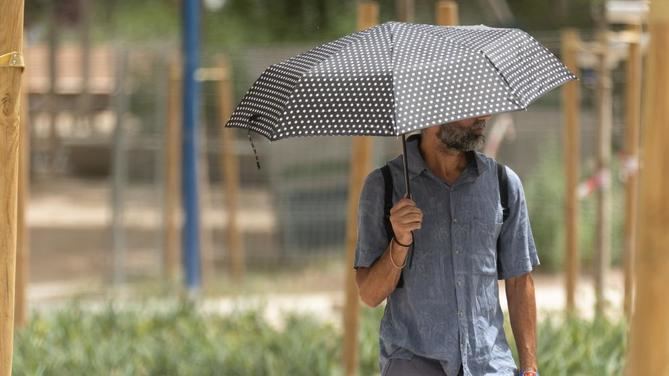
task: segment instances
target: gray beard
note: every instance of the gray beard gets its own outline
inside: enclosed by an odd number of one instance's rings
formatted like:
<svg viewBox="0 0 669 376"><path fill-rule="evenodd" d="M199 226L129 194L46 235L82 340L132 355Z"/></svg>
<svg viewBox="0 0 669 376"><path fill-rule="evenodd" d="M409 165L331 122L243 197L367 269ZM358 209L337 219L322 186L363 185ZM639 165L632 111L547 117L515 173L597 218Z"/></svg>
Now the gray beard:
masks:
<svg viewBox="0 0 669 376"><path fill-rule="evenodd" d="M477 150L484 146L486 140L485 135L476 133L472 130L463 130L450 124L445 124L441 126L438 134L439 138L443 145L450 149L464 152Z"/></svg>

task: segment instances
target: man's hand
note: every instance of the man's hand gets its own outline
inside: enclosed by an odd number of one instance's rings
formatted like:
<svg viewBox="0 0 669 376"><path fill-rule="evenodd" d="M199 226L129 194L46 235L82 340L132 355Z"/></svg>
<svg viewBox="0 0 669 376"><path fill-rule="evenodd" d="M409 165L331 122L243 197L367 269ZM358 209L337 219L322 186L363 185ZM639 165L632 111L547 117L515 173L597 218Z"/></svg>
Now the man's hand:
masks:
<svg viewBox="0 0 669 376"><path fill-rule="evenodd" d="M411 244L412 240L412 231L420 229L422 225L423 213L416 205L414 201L405 197L398 201L390 210L390 220L396 240L403 244Z"/></svg>
<svg viewBox="0 0 669 376"><path fill-rule="evenodd" d="M410 245L412 241L412 231L420 229L422 224L423 214L421 210L417 208L415 202L407 198L403 198L390 209L390 220L396 241L390 241L383 255L368 268L358 268L356 272L356 280L362 300L371 307L376 307L394 291L400 277L402 268L396 265L404 265L409 249L398 244Z"/></svg>

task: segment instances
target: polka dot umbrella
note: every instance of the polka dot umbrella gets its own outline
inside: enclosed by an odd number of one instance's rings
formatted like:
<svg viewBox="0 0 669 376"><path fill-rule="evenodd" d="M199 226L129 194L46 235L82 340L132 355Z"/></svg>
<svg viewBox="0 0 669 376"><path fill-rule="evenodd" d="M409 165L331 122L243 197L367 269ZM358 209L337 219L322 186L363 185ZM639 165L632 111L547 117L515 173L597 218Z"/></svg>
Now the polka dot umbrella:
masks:
<svg viewBox="0 0 669 376"><path fill-rule="evenodd" d="M435 125L478 116L526 109L535 99L563 83L576 78L553 54L528 34L518 29L477 26L458 26L452 27L394 22L388 22L324 44L267 68L255 82L236 108L226 126L257 131L271 141L289 137L333 135L403 136L407 133ZM405 152L405 177L407 168Z"/></svg>

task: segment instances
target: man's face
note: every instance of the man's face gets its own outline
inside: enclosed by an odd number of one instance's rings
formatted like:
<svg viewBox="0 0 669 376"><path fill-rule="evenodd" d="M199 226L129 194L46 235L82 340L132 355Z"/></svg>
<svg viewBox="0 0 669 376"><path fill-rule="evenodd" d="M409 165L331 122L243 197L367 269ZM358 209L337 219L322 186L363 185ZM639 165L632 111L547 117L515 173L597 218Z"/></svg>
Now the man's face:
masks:
<svg viewBox="0 0 669 376"><path fill-rule="evenodd" d="M479 149L484 145L485 141L484 129L487 121L492 116L483 116L479 117L466 119L444 124L426 129L427 132L436 136L443 145L450 149L461 151L470 151Z"/></svg>

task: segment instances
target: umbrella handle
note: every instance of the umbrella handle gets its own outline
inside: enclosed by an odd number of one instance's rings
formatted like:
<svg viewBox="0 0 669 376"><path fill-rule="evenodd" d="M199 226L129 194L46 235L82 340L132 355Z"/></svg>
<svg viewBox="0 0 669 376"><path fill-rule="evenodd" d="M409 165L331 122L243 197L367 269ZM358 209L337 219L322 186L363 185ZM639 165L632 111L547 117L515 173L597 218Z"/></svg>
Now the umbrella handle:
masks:
<svg viewBox="0 0 669 376"><path fill-rule="evenodd" d="M402 137L403 159L404 176L405 182L405 188L406 196L411 199L411 193L409 180L408 163L407 149L406 142L406 135L402 133Z"/></svg>

